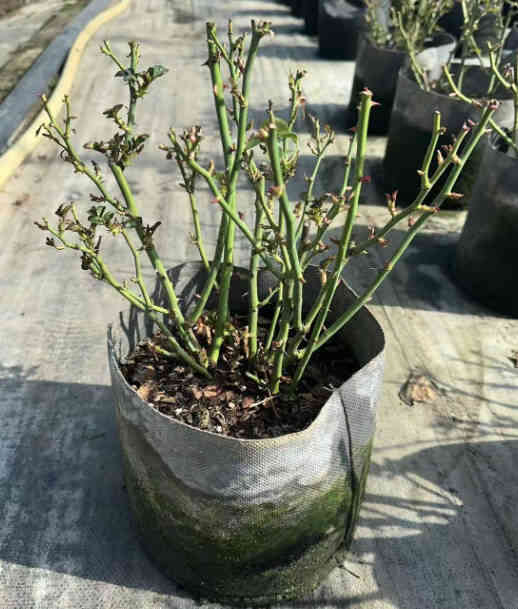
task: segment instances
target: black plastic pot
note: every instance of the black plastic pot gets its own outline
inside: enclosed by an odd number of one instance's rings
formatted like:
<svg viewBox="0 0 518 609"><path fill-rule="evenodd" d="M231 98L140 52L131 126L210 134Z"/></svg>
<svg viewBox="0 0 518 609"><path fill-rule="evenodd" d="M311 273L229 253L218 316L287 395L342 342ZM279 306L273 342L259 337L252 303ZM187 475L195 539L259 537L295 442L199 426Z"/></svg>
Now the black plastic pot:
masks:
<svg viewBox="0 0 518 609"><path fill-rule="evenodd" d="M293 15L297 17L301 17L303 16L302 12L303 8L303 0L291 0L291 7Z"/></svg>
<svg viewBox="0 0 518 609"><path fill-rule="evenodd" d="M318 22L319 4L319 0L303 0L302 12L303 14L305 25L305 30L308 35L314 35L318 34Z"/></svg>
<svg viewBox="0 0 518 609"><path fill-rule="evenodd" d="M490 143L486 148L479 174L473 190L466 221L461 234L456 251L455 274L460 285L477 300L494 310L518 318L518 291L517 272L518 248L518 160L496 149Z"/></svg>
<svg viewBox="0 0 518 609"><path fill-rule="evenodd" d="M457 2L450 11L441 17L439 21L439 25L446 31L458 39L460 38L463 22L463 16L461 2Z"/></svg>
<svg viewBox="0 0 518 609"><path fill-rule="evenodd" d="M318 28L319 42L319 52L322 57L335 59L354 60L357 52L359 33L366 28L365 16L366 8L355 6L344 0L319 0Z"/></svg>
<svg viewBox="0 0 518 609"><path fill-rule="evenodd" d="M399 189L399 203L406 204L412 203L419 190L420 178L417 172L420 168L432 133L433 113L437 109L441 114L441 122L449 131L439 139L439 145L450 144L452 134L458 133L467 119L477 120L481 113L476 108L449 96L434 91L426 92L419 87L408 69L403 68L399 71L397 90L390 123L387 146L383 163L386 188L388 192ZM463 200L448 207L461 206L468 204L474 181L478 174L482 153L482 145L478 144L455 187L455 191L464 195ZM464 90L468 96L479 98L484 96L488 86L489 73L478 66L469 66L466 72ZM495 115L495 120L505 126L510 125L513 117L513 106L509 93L497 91L501 104ZM432 172L436 165L434 158L431 168Z"/></svg>
<svg viewBox="0 0 518 609"><path fill-rule="evenodd" d="M404 51L383 47L379 47L372 43L367 35L363 34L360 38L352 90L348 110L347 122L350 127L357 123L357 108L360 92L366 87L373 91L373 99L380 104L372 110L368 133L384 135L388 131L397 84L399 70L407 61L407 55ZM420 55L420 60L427 70L437 73L440 68L448 59L455 46L455 40L449 34L439 34Z"/></svg>
<svg viewBox="0 0 518 609"><path fill-rule="evenodd" d="M223 602L263 605L289 598L304 596L319 584L336 565L335 552L350 544L365 486L374 430L376 404L383 374L384 340L381 328L365 308L341 331L340 340L352 346L362 368L333 392L312 425L300 432L265 440L240 440L197 429L165 416L142 400L121 375L119 363L138 342L153 331L140 312L133 310L108 332L109 361L124 463L125 479L131 506L141 540L150 557L176 582L202 596ZM206 274L201 263L188 263L169 271L181 301L188 307L203 284ZM236 312L247 312L246 278L233 276L230 307ZM310 304L320 286L319 271L313 267L306 276L305 297ZM346 308L353 298L352 292L342 283L331 308L337 315ZM260 277L260 298L274 285L271 273L263 272Z"/></svg>

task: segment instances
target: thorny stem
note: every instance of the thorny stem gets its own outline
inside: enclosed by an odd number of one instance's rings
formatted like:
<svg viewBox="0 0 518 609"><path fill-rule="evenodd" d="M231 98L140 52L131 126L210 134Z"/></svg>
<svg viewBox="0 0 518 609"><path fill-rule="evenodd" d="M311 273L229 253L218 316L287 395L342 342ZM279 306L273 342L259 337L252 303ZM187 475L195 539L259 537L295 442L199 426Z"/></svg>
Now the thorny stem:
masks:
<svg viewBox="0 0 518 609"><path fill-rule="evenodd" d="M293 377L293 387L297 386L316 347L316 343L320 335L329 311L330 306L340 280L342 271L346 263L353 226L358 212L358 206L364 178L364 163L370 112L372 105L372 92L366 89L361 93L360 110L358 125L358 135L355 168L355 177L353 185L353 195L344 226L332 275L323 285L317 298L322 303L317 317L311 328L309 339Z"/></svg>
<svg viewBox="0 0 518 609"><path fill-rule="evenodd" d="M204 178L211 191L215 198L214 202L220 206L233 223L241 230L243 234L257 251L261 257L266 266L276 277L280 278L279 273L265 254L260 244L256 243L253 234L245 222L240 218L238 213L232 208L219 188L216 182L208 171L192 158L186 156L179 146L173 131L170 131L169 137L176 149L177 145L179 152L190 167L195 170L198 174Z"/></svg>
<svg viewBox="0 0 518 609"><path fill-rule="evenodd" d="M273 343L278 322L283 305L284 299L284 283L280 283L277 294L276 305L272 317L270 324L270 328L268 334L265 345L265 353L268 354L270 353Z"/></svg>
<svg viewBox="0 0 518 609"><path fill-rule="evenodd" d="M229 44L229 53L219 39L218 39L215 28L212 23L208 32L210 42L213 43L225 61L227 65L230 75L232 87L237 89L239 81L239 75L233 60L233 52L236 47L238 51L237 63L241 59L240 46L235 44L233 33L232 21L229 19L227 33ZM239 120L240 107L236 95L232 96L234 122L235 120L236 124Z"/></svg>
<svg viewBox="0 0 518 609"><path fill-rule="evenodd" d="M341 189L337 197L336 201L327 213L327 221L319 227L313 240L305 250L301 258L302 269L305 270L313 257L319 253L318 244L321 243L324 236L332 222L344 207L346 194L349 189L350 174L352 166L352 152L357 140L356 131L350 139L347 153L345 159L345 171ZM310 314L310 318L313 319L317 312L313 310L313 315Z"/></svg>
<svg viewBox="0 0 518 609"><path fill-rule="evenodd" d="M178 299L172 283L152 241L146 236L138 210L129 185L121 168L114 163L110 163L109 166L115 178L127 205L128 214L135 222L135 229L153 268L157 274L166 293L172 317L175 321L178 331L192 353L199 353L199 344L192 331L189 329L179 305Z"/></svg>
<svg viewBox="0 0 518 609"><path fill-rule="evenodd" d="M422 167L420 171L422 183L419 191L414 202L399 212L395 213L390 221L382 228L378 230L368 239L356 245L350 249L349 254L351 256L359 255L365 253L368 248L382 240L387 233L404 219L412 216L415 211L425 207L423 204L430 191L440 178L457 159L459 150L468 132L463 130L455 140L447 156L440 161L439 165L431 176L429 175L430 161L442 131L440 120L440 113L436 111L434 114L434 119L432 135Z"/></svg>
<svg viewBox="0 0 518 609"><path fill-rule="evenodd" d="M314 124L314 142L315 140L314 149L316 154L316 158L314 167L310 177L307 179L308 187L304 198L303 207L301 211L301 216L298 227L296 231L296 238L299 240L303 232L307 206L311 203L313 196L313 188L321 166L321 163L329 146L334 142L334 134L329 130L328 135L323 142L320 133L320 126L319 121L315 119ZM302 239L299 245L299 254L301 254L304 244Z"/></svg>
<svg viewBox="0 0 518 609"><path fill-rule="evenodd" d="M514 114L511 140L514 144L515 150L518 145L518 54L515 54L513 58L515 64L509 69L510 75L508 80L499 70L498 63L500 58L500 54L495 54L495 51L490 46L489 53L490 64L493 76L500 85L512 93L513 97Z"/></svg>
<svg viewBox="0 0 518 609"><path fill-rule="evenodd" d="M204 376L210 378L208 371L199 364L176 340L165 324L160 319L156 313L160 312L164 312L164 310L152 304L148 293L143 282L140 269L140 265L136 265L138 276L139 287L141 287L144 301L140 299L131 291L118 282L110 271L102 258L98 253L91 249L68 242L61 233L48 226L48 230L52 234L62 243L63 247L80 251L86 254L94 261L100 276L99 278L110 285L134 306L143 311L157 324L174 349L174 353L168 354L173 357L178 357L195 370ZM132 244L130 248L134 254L138 254Z"/></svg>
<svg viewBox="0 0 518 609"><path fill-rule="evenodd" d="M94 263L94 271L97 275L97 278L107 283L123 296L127 300L133 305L144 311L146 307L145 302L141 299L133 292L117 281L104 262L102 258L95 250L67 241L64 237L62 233L47 225L47 230L62 243L62 248L73 249L87 255Z"/></svg>
<svg viewBox="0 0 518 609"><path fill-rule="evenodd" d="M224 244L227 226L228 222L230 221L225 214L221 219L215 253L208 277L202 290L197 304L188 321L190 325L194 325L204 312L206 305L214 287L217 285L217 277L221 264L222 257L224 249Z"/></svg>
<svg viewBox="0 0 518 609"><path fill-rule="evenodd" d="M92 171L84 164L71 142L70 137L70 124L71 120L70 103L68 96L64 96L63 102L65 106L65 132L59 125L49 107L47 98L44 94L41 99L45 111L50 121L49 125L58 135L58 137L54 136L49 130L46 130L45 136L51 139L56 143L67 153L68 157L76 172L86 175L96 187L100 193L103 200L110 204L115 210L120 211L123 209L119 201L110 195L106 189L101 176L94 171Z"/></svg>
<svg viewBox="0 0 518 609"><path fill-rule="evenodd" d="M121 229L121 233L133 256L136 276L136 281L147 309L151 309L153 305L144 281L143 278L140 254L125 229ZM168 309L162 309L167 313Z"/></svg>
<svg viewBox="0 0 518 609"><path fill-rule="evenodd" d="M443 68L443 72L454 95L462 101L475 106L481 104L476 100L470 98L461 92L454 82L451 73L446 65ZM504 141L518 153L518 143L508 136L502 128L490 117L489 125Z"/></svg>
<svg viewBox="0 0 518 609"><path fill-rule="evenodd" d="M430 90L429 83L424 70L419 63L417 59L417 51L414 44L404 26L401 13L398 13L398 27L406 46L411 67L417 82L420 88L426 91Z"/></svg>
<svg viewBox="0 0 518 609"><path fill-rule="evenodd" d="M315 348L320 348L337 332L368 302L375 291L386 278L413 240L428 218L439 210L445 200L453 194L451 190L456 182L465 164L485 132L487 127L496 108L496 104L490 103L484 111L480 121L473 132L458 162L454 163L447 180L437 197L434 207L425 210L409 230L405 238L389 261L373 282L349 309L340 316L325 332L318 341Z"/></svg>
<svg viewBox="0 0 518 609"><path fill-rule="evenodd" d="M203 239L198 208L195 193L195 185L196 173L192 172L190 178L187 174L184 162L181 159L177 154L176 157L176 161L182 175L184 186L189 198L194 228L194 232L193 241L197 247L202 261L207 272L210 272L210 267L203 243Z"/></svg>
<svg viewBox="0 0 518 609"><path fill-rule="evenodd" d="M257 355L257 340L259 309L258 280L258 273L260 257L257 253L252 252L250 260L249 285L249 317L248 342L249 358L252 364L254 363ZM263 223L265 214L257 196L255 205L256 211L254 237L257 243L262 242L263 232ZM265 184L265 180L263 176L259 187L264 193Z"/></svg>
<svg viewBox="0 0 518 609"><path fill-rule="evenodd" d="M171 357L178 356L194 370L206 378L212 378L212 376L207 369L198 363L194 357L185 350L175 338L166 325L154 312L148 312L149 317L157 324L163 334L165 335L172 346L174 351L172 354L161 351ZM159 353L161 350L159 346L153 346Z"/></svg>
<svg viewBox="0 0 518 609"><path fill-rule="evenodd" d="M291 267L292 277L295 281L295 326L298 330L302 330L302 311L303 297L302 293L304 280L297 249L296 232L296 220L286 193L286 186L282 174L275 118L272 110L270 109L269 114L270 122L268 140L268 151L272 169L273 179L279 198L280 208L286 227L287 248Z"/></svg>
<svg viewBox="0 0 518 609"><path fill-rule="evenodd" d="M255 21L252 21L252 37L243 76L242 90L238 100L240 106L237 141L237 149L233 159L229 177L228 190L228 204L233 213L237 214L237 200L236 187L246 142L248 118L248 108L251 76L253 67L260 41L264 34L261 29L256 27ZM214 334L209 354L209 362L216 367L219 357L220 351L224 341L225 329L229 314L229 295L234 263L235 224L229 222L225 243L225 251L222 272L216 323Z"/></svg>
<svg viewBox="0 0 518 609"><path fill-rule="evenodd" d="M133 129L136 123L136 119L135 115L136 111L137 95L137 90L133 80L129 79L129 86L130 96L128 112L128 119L127 123L131 130ZM133 74L137 73L137 68L139 57L139 45L135 42L130 42L130 68ZM129 138L131 134L127 134Z"/></svg>

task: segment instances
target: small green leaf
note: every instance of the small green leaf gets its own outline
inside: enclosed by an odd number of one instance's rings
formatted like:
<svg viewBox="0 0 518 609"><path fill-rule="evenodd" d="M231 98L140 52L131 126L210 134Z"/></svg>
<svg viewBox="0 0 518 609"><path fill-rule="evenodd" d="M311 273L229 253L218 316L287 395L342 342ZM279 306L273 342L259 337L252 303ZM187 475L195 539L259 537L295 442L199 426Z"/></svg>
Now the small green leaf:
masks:
<svg viewBox="0 0 518 609"><path fill-rule="evenodd" d="M153 80L162 76L169 71L168 69L161 65L154 65L154 66L149 67L148 72L152 80Z"/></svg>

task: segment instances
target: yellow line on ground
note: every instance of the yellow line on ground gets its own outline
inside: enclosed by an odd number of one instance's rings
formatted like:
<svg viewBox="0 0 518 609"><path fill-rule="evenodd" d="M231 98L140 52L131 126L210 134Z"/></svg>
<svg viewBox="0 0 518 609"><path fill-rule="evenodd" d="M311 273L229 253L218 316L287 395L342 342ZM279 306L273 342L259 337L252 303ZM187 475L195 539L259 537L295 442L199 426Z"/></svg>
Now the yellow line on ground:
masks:
<svg viewBox="0 0 518 609"><path fill-rule="evenodd" d="M49 98L49 107L54 114L58 114L61 108L63 96L69 94L79 67L81 57L88 41L102 25L120 14L128 8L131 0L121 0L119 3L107 9L93 18L77 37L69 52L65 65L58 81ZM38 144L42 140L42 136L36 136L36 130L46 119L45 111L41 110L25 131L0 158L0 189Z"/></svg>

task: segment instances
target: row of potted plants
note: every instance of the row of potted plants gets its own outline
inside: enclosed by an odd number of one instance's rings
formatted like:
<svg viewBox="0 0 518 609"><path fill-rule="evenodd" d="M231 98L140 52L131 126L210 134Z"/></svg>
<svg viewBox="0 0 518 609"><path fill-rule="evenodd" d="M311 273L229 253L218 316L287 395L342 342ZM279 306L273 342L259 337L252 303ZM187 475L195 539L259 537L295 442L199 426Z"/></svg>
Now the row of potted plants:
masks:
<svg viewBox="0 0 518 609"><path fill-rule="evenodd" d="M297 114L304 103L302 69L289 76L290 108L288 120L281 119L270 102L262 125L250 125L248 111L254 63L262 40L271 33L270 23L252 21L250 36L235 33L231 21L223 39L212 22L207 24L207 63L222 151L202 153L203 131L198 125L168 132L168 142L161 146L167 161L173 161L192 214L193 235L201 259L167 270L156 242L161 220L145 216L126 174L128 166L142 154L149 136L137 127L136 110L154 82L168 71L160 65L140 68L140 45L131 41L127 62L105 41L101 51L127 89L129 103L118 103L103 113L114 125L110 137L84 145L99 155L97 161L87 162L75 142L71 101L64 99L64 117L54 116L43 98L48 117L40 132L56 144L63 160L92 185L88 205L68 201L57 208L55 221L44 218L36 223L52 249L76 252L82 270L119 293L130 308L108 331L108 352L129 500L143 545L160 567L183 586L210 598L238 604L263 604L307 594L333 569L335 552L351 543L365 487L373 438L376 406L383 373L384 341L382 330L365 306L428 220L458 196L455 185L494 118L498 104L491 99L456 131L445 148L437 149L445 128L442 113L430 111L431 135L420 164L420 189L410 206L398 207L395 194L388 197L388 221L361 240L355 230L362 187L369 179L364 167L370 115L376 111L375 96L367 87L360 92L357 123L345 157L343 180L337 191L316 191L315 183L324 158L336 135L313 116L309 145L315 164L302 195L290 198L288 185L296 175L301 137L295 131ZM374 247L382 247L393 228L407 226L403 239L367 288L357 295L342 279L342 271ZM199 205L212 205L220 217L216 248L208 250L199 218ZM127 248L134 267L127 275L117 273L109 261L112 240ZM249 262L245 269L235 266L236 234L249 242ZM338 226L338 239L328 238L330 225ZM150 268L157 284L145 282Z"/></svg>
<svg viewBox="0 0 518 609"><path fill-rule="evenodd" d="M439 110L446 126L452 131L458 130L466 120L475 120L480 112L478 105L483 99L496 98L500 106L491 123L493 138L483 138L456 185L456 190L463 197L449 203L448 208L469 208L467 221L461 237L454 266L457 279L473 296L492 308L508 314L517 315L516 295L506 287L512 283L512 270L509 262L513 257L515 211L512 205L499 203L512 198L512 189L507 195L505 190L516 144L517 107L515 98L517 34L513 27L518 9L515 1L448 0L416 2L409 0L394 1L388 12L384 0L365 0L363 21L356 60L355 73L348 111L348 124L353 126L357 117L358 94L365 87L372 89L376 99L381 105L373 114L369 133L387 135L387 145L383 162L384 186L389 193L397 189L400 202L404 204L415 197L420 188L419 163L425 152L432 130L431 111ZM493 219L494 230L490 231L476 210L479 200L483 213ZM495 274L491 264L481 264L485 260L492 260L502 270ZM489 182L499 186L497 191L487 188ZM440 145L449 145L447 136L440 139ZM496 230L497 225L507 227L506 231ZM302 6L319 4L301 2Z"/></svg>

